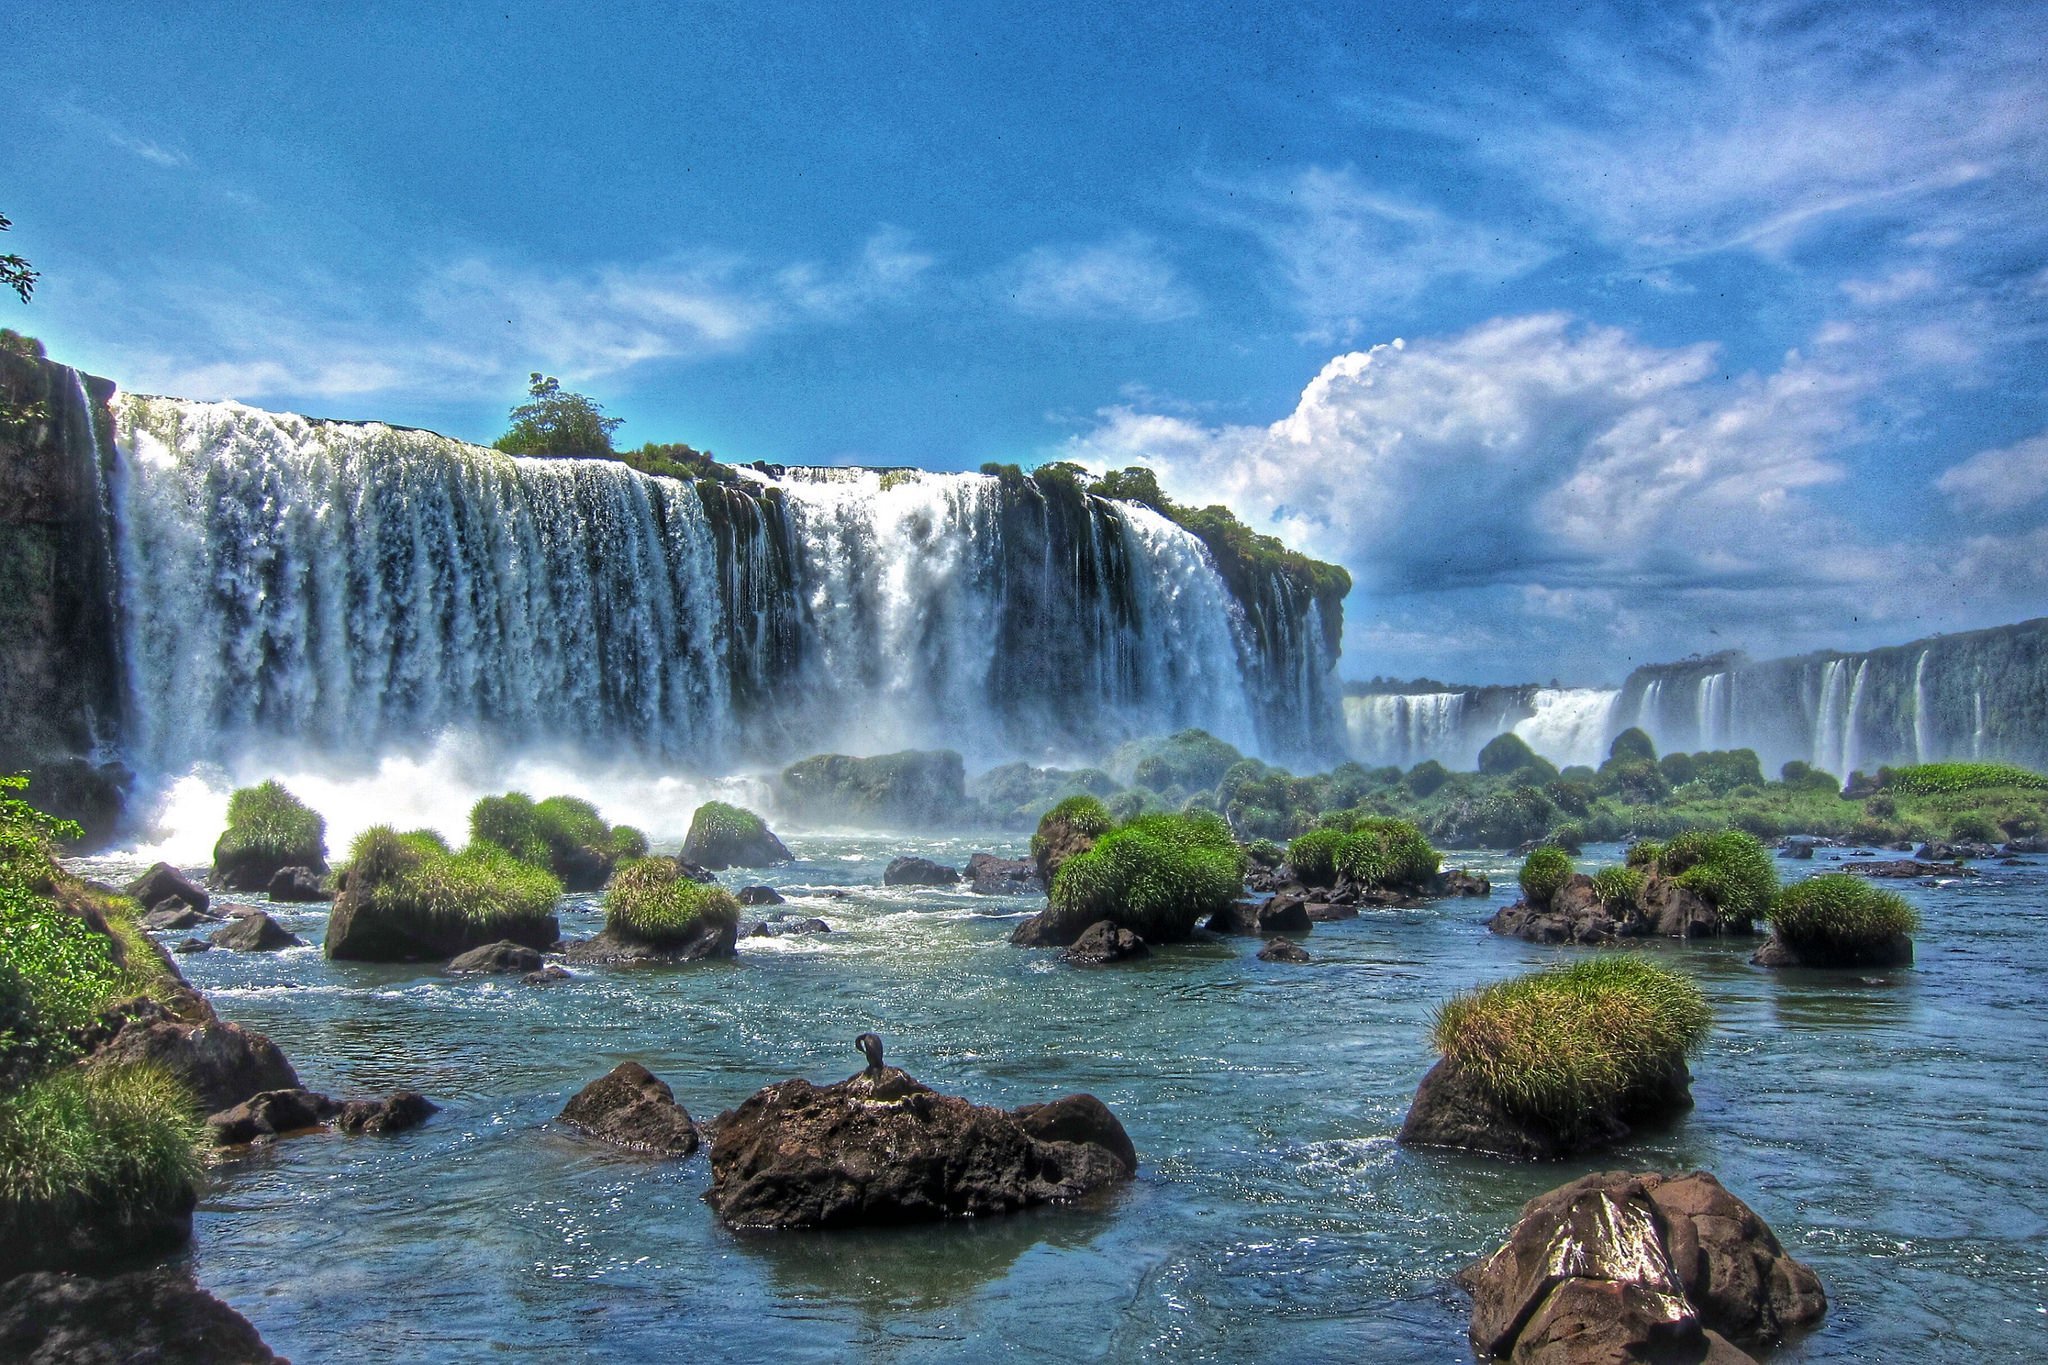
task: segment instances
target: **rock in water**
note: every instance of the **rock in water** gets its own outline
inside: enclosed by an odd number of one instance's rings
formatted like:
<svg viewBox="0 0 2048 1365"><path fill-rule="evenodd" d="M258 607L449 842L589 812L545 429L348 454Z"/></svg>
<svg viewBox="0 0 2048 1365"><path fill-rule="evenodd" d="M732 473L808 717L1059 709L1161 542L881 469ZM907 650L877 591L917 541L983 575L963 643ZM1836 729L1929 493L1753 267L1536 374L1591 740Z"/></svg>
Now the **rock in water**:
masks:
<svg viewBox="0 0 2048 1365"><path fill-rule="evenodd" d="M267 1348L254 1328L232 1309L197 1286L189 1269L165 1267L103 1277L37 1273L9 1280L0 1294L0 1358L29 1365L120 1365L271 1365L282 1360Z"/></svg>
<svg viewBox="0 0 2048 1365"><path fill-rule="evenodd" d="M1821 942L1794 944L1775 934L1749 959L1752 965L1773 968L1887 968L1913 965L1915 953L1913 940L1906 934L1897 934L1880 942L1840 945Z"/></svg>
<svg viewBox="0 0 2048 1365"><path fill-rule="evenodd" d="M448 963L447 970L453 973L486 973L519 974L540 971L544 961L541 953L532 948L505 939L458 955Z"/></svg>
<svg viewBox="0 0 2048 1365"><path fill-rule="evenodd" d="M1039 881L1036 866L1031 860L1003 859L987 853L974 853L968 860L966 871L972 893L986 895L1020 895L1041 892L1045 889L1043 883Z"/></svg>
<svg viewBox="0 0 2048 1365"><path fill-rule="evenodd" d="M139 904L152 910L159 908L167 900L175 900L203 914L210 908L210 897L175 868L164 862L158 862L124 888L124 893Z"/></svg>
<svg viewBox="0 0 2048 1365"><path fill-rule="evenodd" d="M303 945L302 941L264 911L233 918L228 925L212 935L211 942L215 947L247 952L268 952Z"/></svg>
<svg viewBox="0 0 2048 1365"><path fill-rule="evenodd" d="M1075 1199L1133 1176L1136 1155L1116 1118L1093 1097L1077 1096L1011 1113L934 1092L895 1067L884 1066L822 1088L798 1078L767 1087L711 1123L713 1182L705 1200L732 1227L845 1227L995 1215L1050 1201Z"/></svg>
<svg viewBox="0 0 2048 1365"><path fill-rule="evenodd" d="M1257 955L1260 960L1296 964L1304 964L1312 961L1311 955L1304 949L1285 936L1275 936L1263 946Z"/></svg>
<svg viewBox="0 0 2048 1365"><path fill-rule="evenodd" d="M239 1104L264 1091L300 1089L299 1078L280 1050L265 1036L221 1020L197 1026L164 1019L136 1020L128 1022L92 1059L93 1065L149 1062L162 1067L190 1087L204 1113L214 1113Z"/></svg>
<svg viewBox="0 0 2048 1365"><path fill-rule="evenodd" d="M771 906L785 904L785 898L772 888L765 885L749 885L741 888L735 897L741 905L751 907Z"/></svg>
<svg viewBox="0 0 2048 1365"><path fill-rule="evenodd" d="M1593 1115L1569 1131L1505 1107L1468 1071L1446 1058L1432 1067L1420 1084L1398 1138L1403 1145L1449 1147L1521 1159L1553 1160L1606 1146L1626 1138L1637 1126L1667 1123L1693 1108L1689 1070L1681 1060L1663 1075L1643 1078L1610 1110Z"/></svg>
<svg viewBox="0 0 2048 1365"><path fill-rule="evenodd" d="M1819 1281L1808 1268L1788 1256L1768 1226L1706 1171L1681 1175L1612 1172L1585 1177L1531 1200L1503 1247L1459 1276L1474 1298L1470 1338L1481 1359L1503 1357L1532 1365L1679 1360L1729 1365L1752 1359L1730 1343L1768 1344L1820 1320L1827 1306Z"/></svg>
<svg viewBox="0 0 2048 1365"><path fill-rule="evenodd" d="M925 858L913 856L901 856L892 860L884 871L883 882L885 886L917 885L922 886L952 886L962 879L958 869Z"/></svg>
<svg viewBox="0 0 2048 1365"><path fill-rule="evenodd" d="M269 882L268 893L273 901L285 903L308 903L326 901L334 898L323 886L322 877L311 869L299 865L278 869Z"/></svg>
<svg viewBox="0 0 2048 1365"><path fill-rule="evenodd" d="M152 931L183 931L219 921L217 917L196 910L169 897L159 908L152 910L142 918L141 924L144 929Z"/></svg>
<svg viewBox="0 0 2048 1365"><path fill-rule="evenodd" d="M627 1061L590 1084L571 1099L559 1116L561 1120L594 1138L625 1149L685 1158L699 1147L698 1128L686 1110L676 1102L669 1087L637 1062Z"/></svg>
<svg viewBox="0 0 2048 1365"><path fill-rule="evenodd" d="M1079 965L1101 965L1148 956L1149 947L1141 936L1106 919L1090 925L1061 956L1066 960Z"/></svg>
<svg viewBox="0 0 2048 1365"><path fill-rule="evenodd" d="M303 1089L264 1091L237 1105L211 1115L206 1121L216 1144L225 1146L251 1143L260 1138L286 1135L323 1124L340 1110L340 1106L326 1096Z"/></svg>
<svg viewBox="0 0 2048 1365"><path fill-rule="evenodd" d="M418 1127L439 1108L417 1092L399 1091L384 1100L353 1100L341 1104L336 1124L343 1132L361 1134L383 1134L394 1133Z"/></svg>

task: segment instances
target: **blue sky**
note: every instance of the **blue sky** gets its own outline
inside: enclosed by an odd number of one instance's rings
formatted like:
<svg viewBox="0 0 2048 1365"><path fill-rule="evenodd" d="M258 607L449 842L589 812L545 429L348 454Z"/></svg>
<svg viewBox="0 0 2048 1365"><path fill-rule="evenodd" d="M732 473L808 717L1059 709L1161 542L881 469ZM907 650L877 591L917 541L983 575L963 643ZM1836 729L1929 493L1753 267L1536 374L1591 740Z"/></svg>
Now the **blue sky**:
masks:
<svg viewBox="0 0 2048 1365"><path fill-rule="evenodd" d="M489 441L533 368L557 374L626 419L621 441L687 440L730 458L970 467L988 459L1153 463L1177 497L1217 501L1354 571L1344 672L1613 681L1633 663L1734 646L1762 654L1894 640L2048 613L2048 5L1158 7L737 5L467 9L36 5L11 21L0 208L17 226L0 241L44 271L33 303L0 302L0 320L131 388L411 424Z"/></svg>

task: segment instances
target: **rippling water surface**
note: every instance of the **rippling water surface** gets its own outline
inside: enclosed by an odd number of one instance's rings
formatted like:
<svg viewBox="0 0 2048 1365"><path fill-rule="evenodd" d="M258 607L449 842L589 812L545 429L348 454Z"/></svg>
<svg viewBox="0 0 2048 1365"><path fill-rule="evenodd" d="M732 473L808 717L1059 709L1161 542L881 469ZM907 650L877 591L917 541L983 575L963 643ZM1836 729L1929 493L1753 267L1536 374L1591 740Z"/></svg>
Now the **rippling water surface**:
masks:
<svg viewBox="0 0 2048 1365"><path fill-rule="evenodd" d="M909 851L959 863L987 842L896 837L792 838L799 863L726 881L765 880L832 925L831 936L745 941L736 963L588 970L553 988L447 975L434 967L327 963L315 946L267 956L214 952L179 959L224 1015L273 1036L312 1088L343 1097L418 1088L443 1107L425 1128L393 1138L308 1136L218 1167L200 1209L193 1258L199 1277L295 1360L550 1359L926 1360L997 1356L1055 1360L1466 1360L1465 1302L1448 1277L1499 1242L1522 1201L1584 1171L1615 1167L1707 1167L1755 1207L1829 1288L1827 1323L1778 1361L2032 1359L2048 1309L2048 1183L2042 1175L2048 1100L2048 867L1991 867L1964 884L1901 887L1926 918L1917 967L1878 975L1765 972L1746 966L1749 943L1652 949L1704 982L1719 1024L1696 1070L1697 1109L1673 1129L1584 1162L1535 1167L1398 1149L1391 1139L1430 1057L1424 1038L1431 1006L1453 990L1553 962L1561 952L1491 937L1470 899L1316 927L1309 967L1258 962L1256 939L1205 940L1124 967L1078 970L1005 941L1033 901L878 886L887 859ZM1115 1108L1142 1154L1139 1180L1099 1202L971 1224L860 1234L731 1234L701 1202L709 1165L625 1157L571 1136L550 1121L573 1091L628 1057L647 1064L701 1121L788 1075L835 1081L859 1069L853 1035L883 1033L891 1059L933 1086L1004 1107L1087 1089ZM596 897L570 897L562 919L571 937L600 926ZM274 907L286 924L317 945L326 907ZM1492 873L1507 900L1515 862L1485 853L1453 859ZM114 858L80 870L114 876L132 869Z"/></svg>

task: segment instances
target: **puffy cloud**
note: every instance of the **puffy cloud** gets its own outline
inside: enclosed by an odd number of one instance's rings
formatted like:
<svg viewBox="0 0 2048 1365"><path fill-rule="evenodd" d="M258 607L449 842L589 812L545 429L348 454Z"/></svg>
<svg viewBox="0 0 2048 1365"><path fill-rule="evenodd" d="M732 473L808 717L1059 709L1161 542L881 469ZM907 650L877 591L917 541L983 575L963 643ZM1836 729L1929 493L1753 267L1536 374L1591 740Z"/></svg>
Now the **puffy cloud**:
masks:
<svg viewBox="0 0 2048 1365"><path fill-rule="evenodd" d="M1199 299L1182 281L1151 238L1129 232L1099 243L1066 246L1042 245L1027 252L997 277L997 288L1017 311L1033 317L1164 322L1191 316L1199 310Z"/></svg>
<svg viewBox="0 0 2048 1365"><path fill-rule="evenodd" d="M2009 512L2029 506L2048 495L2048 431L2006 447L1981 452L1943 472L1935 481L1935 487L1950 498L1960 512L1981 514Z"/></svg>

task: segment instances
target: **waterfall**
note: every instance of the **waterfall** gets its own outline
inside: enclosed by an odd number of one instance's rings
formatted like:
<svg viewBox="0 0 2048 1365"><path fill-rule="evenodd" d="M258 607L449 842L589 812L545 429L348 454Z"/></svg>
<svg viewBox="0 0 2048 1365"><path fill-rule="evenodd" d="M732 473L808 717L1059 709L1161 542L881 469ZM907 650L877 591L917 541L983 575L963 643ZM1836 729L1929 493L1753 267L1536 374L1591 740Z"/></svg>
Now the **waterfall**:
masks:
<svg viewBox="0 0 2048 1365"><path fill-rule="evenodd" d="M699 769L834 750L953 747L977 760L1097 752L1123 738L1199 725L1246 750L1287 758L1329 738L1334 655L1314 604L1262 587L1263 635L1317 657L1282 655L1258 633L1200 540L1147 508L985 475L801 469L697 484L641 474L611 460L522 460L420 431L265 413L238 405L127 397L120 405L114 499L133 759L157 772L259 751L372 754L415 747L444 733L478 734L503 747L536 746Z"/></svg>
<svg viewBox="0 0 2048 1365"><path fill-rule="evenodd" d="M1696 718L1696 744L1699 749L1712 750L1724 747L1728 683L1732 674L1725 672L1717 672L1702 677L1698 682L1695 708Z"/></svg>
<svg viewBox="0 0 2048 1365"><path fill-rule="evenodd" d="M1841 767L1843 752L1840 718L1843 687L1842 683L1844 660L1831 658L1824 666L1813 728L1814 744L1811 762L1813 767L1835 774L1845 780L1848 775Z"/></svg>
<svg viewBox="0 0 2048 1365"><path fill-rule="evenodd" d="M1533 750L1561 767L1575 765L1597 766L1605 757L1611 737L1610 727L1615 704L1621 694L1615 689L1572 688L1538 688L1530 701L1536 713L1514 724L1513 729Z"/></svg>
<svg viewBox="0 0 2048 1365"><path fill-rule="evenodd" d="M1850 689L1846 716L1843 723L1840 775L1846 780L1855 771L1859 754L1858 727L1869 660L1859 660Z"/></svg>
<svg viewBox="0 0 2048 1365"><path fill-rule="evenodd" d="M1655 734L1658 724L1658 706L1663 685L1663 678L1653 678L1646 684L1639 703L1635 726L1650 734Z"/></svg>
<svg viewBox="0 0 2048 1365"><path fill-rule="evenodd" d="M1477 749L1458 763L1467 698L1463 692L1418 694L1380 694L1345 698L1345 713L1353 757L1371 766L1392 765L1406 768L1431 757L1453 766L1469 766Z"/></svg>
<svg viewBox="0 0 2048 1365"><path fill-rule="evenodd" d="M1929 737L1929 709L1927 699L1925 675L1930 650L1923 649L1919 653L1913 670L1912 689L1912 727L1914 750L1914 763L1927 763L1932 747Z"/></svg>

